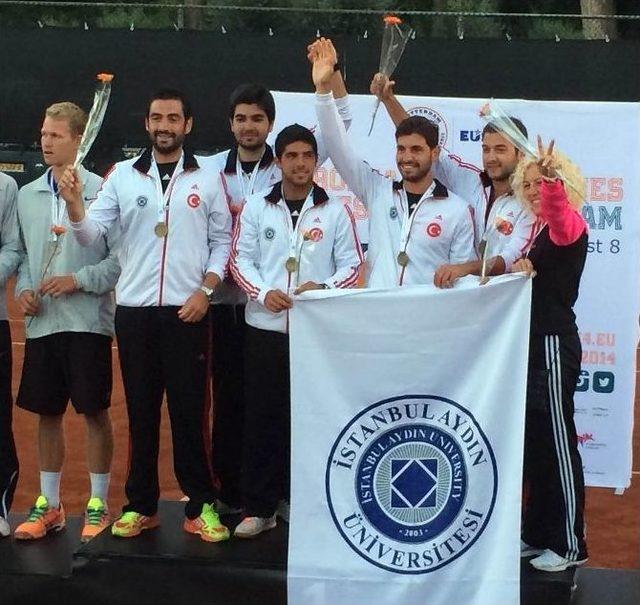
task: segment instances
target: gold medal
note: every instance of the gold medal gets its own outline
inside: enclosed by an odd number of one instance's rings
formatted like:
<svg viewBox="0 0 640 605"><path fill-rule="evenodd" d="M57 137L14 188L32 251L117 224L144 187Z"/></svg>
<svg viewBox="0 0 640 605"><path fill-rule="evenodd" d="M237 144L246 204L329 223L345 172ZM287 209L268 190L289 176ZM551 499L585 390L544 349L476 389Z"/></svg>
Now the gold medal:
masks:
<svg viewBox="0 0 640 605"><path fill-rule="evenodd" d="M404 268L408 265L409 261L409 257L406 251L400 251L397 257L397 261L400 266Z"/></svg>
<svg viewBox="0 0 640 605"><path fill-rule="evenodd" d="M295 257L289 257L286 261L285 265L286 269L289 273L292 273L296 271L298 266L298 263Z"/></svg>
<svg viewBox="0 0 640 605"><path fill-rule="evenodd" d="M154 228L154 232L157 237L162 238L166 237L168 233L168 227L166 223L164 222L158 222L155 226Z"/></svg>

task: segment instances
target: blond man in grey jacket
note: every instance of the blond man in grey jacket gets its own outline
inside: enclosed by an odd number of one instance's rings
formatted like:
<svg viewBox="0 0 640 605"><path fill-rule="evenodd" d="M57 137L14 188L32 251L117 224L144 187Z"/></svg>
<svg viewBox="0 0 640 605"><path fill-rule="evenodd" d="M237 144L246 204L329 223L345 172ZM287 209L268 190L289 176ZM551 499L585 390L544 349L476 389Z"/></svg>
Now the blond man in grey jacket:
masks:
<svg viewBox="0 0 640 605"><path fill-rule="evenodd" d="M111 342L113 334L114 302L112 291L121 272L114 251L115 237L110 232L86 248L80 245L70 233L65 201L59 196L57 184L66 167L74 161L86 122L86 114L74 104L64 101L47 108L41 132L44 161L49 167L45 174L20 190L17 205L18 221L24 252L16 286L17 299L26 316L26 340L24 366L17 401L18 406L39 415L40 493L26 521L15 530L15 538L25 540L36 539L65 527L65 514L60 499L60 481L65 449L62 419L70 399L76 411L84 415L87 426L87 451L91 485L91 496L88 501L82 538L87 541L109 524L107 497L113 446L111 425L108 412L112 385ZM83 182L84 203L87 208L95 198L102 183L101 178L80 167L78 173Z"/></svg>

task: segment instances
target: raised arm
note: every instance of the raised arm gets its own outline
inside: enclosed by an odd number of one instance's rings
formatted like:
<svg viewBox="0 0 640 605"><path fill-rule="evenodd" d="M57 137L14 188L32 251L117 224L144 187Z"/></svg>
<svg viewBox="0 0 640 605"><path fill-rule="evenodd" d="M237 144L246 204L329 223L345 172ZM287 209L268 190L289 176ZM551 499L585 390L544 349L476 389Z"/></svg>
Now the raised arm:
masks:
<svg viewBox="0 0 640 605"><path fill-rule="evenodd" d="M80 245L85 246L91 246L99 237L105 236L112 226L119 220L120 214L118 197L115 183L117 176L115 168L110 171L106 176L96 199L91 205L87 214L84 207L82 182L76 170L69 166L64 173L59 183L60 193L67 205L67 209L71 227Z"/></svg>
<svg viewBox="0 0 640 605"><path fill-rule="evenodd" d="M322 135L330 157L334 165L353 193L362 199L365 204L370 203L370 195L377 179L384 179L385 177L376 172L358 156L351 147L347 139L345 127L338 115L331 90L331 82L334 74L333 67L336 63L335 49L329 40L320 40L317 54L314 59L312 73L314 83L316 87L316 110Z"/></svg>
<svg viewBox="0 0 640 605"><path fill-rule="evenodd" d="M381 73L376 73L373 78L370 85L370 93L379 98L381 102L385 107L391 119L396 127L404 120L410 116L404 108L395 95L393 88L396 81L391 81L387 76Z"/></svg>
<svg viewBox="0 0 640 605"><path fill-rule="evenodd" d="M587 228L586 222L580 213L570 205L563 183L558 180L553 181L544 181L541 186L541 214L544 221L548 224L550 238L556 245L566 246L576 242Z"/></svg>
<svg viewBox="0 0 640 605"><path fill-rule="evenodd" d="M352 115L346 86L341 72L336 62L333 74L330 81L330 86L339 116L344 125L346 130L349 130L352 120ZM311 130L314 134L316 138L318 147L318 166L324 164L329 157L329 154L320 130L314 126ZM307 57L312 65L318 53L321 40L317 40L307 47Z"/></svg>
<svg viewBox="0 0 640 605"><path fill-rule="evenodd" d="M583 232L587 230L587 226L581 214L571 206L563 183L558 178L557 158L553 153L554 143L553 139L546 150L539 135L537 140L539 155L538 168L544 179L541 185L540 194L540 210L542 218L549 225L549 236L554 243L559 246L565 246L570 245L579 239Z"/></svg>

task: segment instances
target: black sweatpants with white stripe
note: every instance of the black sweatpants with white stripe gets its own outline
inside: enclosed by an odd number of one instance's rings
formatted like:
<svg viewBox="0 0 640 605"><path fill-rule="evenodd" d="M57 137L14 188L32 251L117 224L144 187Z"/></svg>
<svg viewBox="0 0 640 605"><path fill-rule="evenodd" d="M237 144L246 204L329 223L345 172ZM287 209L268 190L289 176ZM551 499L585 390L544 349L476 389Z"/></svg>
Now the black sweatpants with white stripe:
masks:
<svg viewBox="0 0 640 605"><path fill-rule="evenodd" d="M128 503L122 511L133 511L149 516L156 514L159 495L158 460L160 441L161 406L166 392L173 446L174 473L182 490L189 499L185 506L185 515L192 519L199 515L204 503L212 503L218 494L214 485L210 454L210 423L209 318L193 323L185 323L177 315L179 306L151 307L133 307L117 306L115 324L129 423L130 447L129 471L125 487Z"/></svg>
<svg viewBox="0 0 640 605"><path fill-rule="evenodd" d="M531 336L530 346L524 457L524 478L526 499L523 512L522 539L532 547L550 549L559 555L573 561L587 559L587 551L584 535L584 481L581 457L579 453L574 418L574 395L581 365L581 344L577 333L566 335Z"/></svg>
<svg viewBox="0 0 640 605"><path fill-rule="evenodd" d="M7 518L12 502L18 478L18 460L12 430L12 408L13 404L11 391L12 377L12 348L10 330L8 320L0 321L0 516Z"/></svg>

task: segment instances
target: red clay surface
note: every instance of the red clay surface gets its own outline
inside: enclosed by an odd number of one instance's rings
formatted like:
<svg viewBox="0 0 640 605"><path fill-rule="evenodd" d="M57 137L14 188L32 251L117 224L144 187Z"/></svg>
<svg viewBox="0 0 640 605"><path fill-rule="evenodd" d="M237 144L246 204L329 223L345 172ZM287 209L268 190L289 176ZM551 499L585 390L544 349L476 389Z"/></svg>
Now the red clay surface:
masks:
<svg viewBox="0 0 640 605"><path fill-rule="evenodd" d="M634 443L634 473L631 486L622 496L615 495L613 490L594 488L587 489L586 519L588 527L589 565L595 567L624 568L640 568L640 408L636 400ZM65 419L67 450L62 482L62 499L68 514L78 514L82 512L88 497L89 484L85 452L85 433L83 419L70 408ZM13 511L27 511L34 501L39 491L37 448L37 416L14 407L14 431L20 462L20 479L13 506ZM114 342L114 383L111 412L114 432L115 448L110 491L110 508L116 513L124 503L124 484L126 477L128 449L128 424L116 348ZM182 495L173 475L171 439L165 405L161 429L161 444L159 461L161 497L165 499L179 499ZM22 318L13 301L12 292L7 293L13 340L13 387L16 394L21 373L24 350L24 326Z"/></svg>

